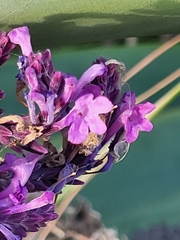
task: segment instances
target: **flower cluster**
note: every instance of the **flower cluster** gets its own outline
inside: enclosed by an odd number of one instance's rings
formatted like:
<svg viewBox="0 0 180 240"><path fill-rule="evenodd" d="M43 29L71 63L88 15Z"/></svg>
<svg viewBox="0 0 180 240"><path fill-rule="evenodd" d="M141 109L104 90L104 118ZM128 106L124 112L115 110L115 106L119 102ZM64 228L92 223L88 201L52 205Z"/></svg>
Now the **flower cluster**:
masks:
<svg viewBox="0 0 180 240"><path fill-rule="evenodd" d="M114 162L121 161L128 151L130 143L134 142L138 137L139 131L151 131L153 127L151 122L144 117L156 107L148 102L136 105L135 93L131 92L121 93L122 77L125 71L125 65L121 62L99 58L83 74L79 79L72 75L55 70L51 58L50 50L34 53L31 44L28 27L24 26L13 30L7 34L3 32L0 36L0 66L10 57L10 51L18 44L23 54L18 58L17 65L18 69L16 94L18 98L28 109L27 115L18 115L0 116L0 143L9 147L21 155L7 153L3 159L0 168L0 239L22 239L30 231L37 231L40 227L45 226L45 222L58 218L54 211L53 195L62 193L64 185L75 185L84 184L78 177L84 174L95 172L103 172L109 170ZM51 141L52 133L61 133L62 143L59 139L60 150L55 147ZM27 202L28 193L42 191L44 193L39 197ZM0 90L0 99L4 97L4 92Z"/></svg>

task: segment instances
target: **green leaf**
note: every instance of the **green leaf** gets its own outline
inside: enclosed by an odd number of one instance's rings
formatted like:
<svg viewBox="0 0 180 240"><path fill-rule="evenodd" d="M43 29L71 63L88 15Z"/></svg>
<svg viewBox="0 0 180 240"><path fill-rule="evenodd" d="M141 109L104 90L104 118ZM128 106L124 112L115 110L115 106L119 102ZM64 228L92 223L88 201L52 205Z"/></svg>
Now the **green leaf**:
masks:
<svg viewBox="0 0 180 240"><path fill-rule="evenodd" d="M8 30L21 25L27 25L30 29L33 39L34 46L39 49L46 47L55 48L65 45L71 45L116 39L127 37L157 35L170 33L174 34L179 32L180 19L179 15L180 7L180 0L172 1L174 0L138 0L134 1L130 0L98 0L94 1L86 0L78 0L74 1L70 0L43 0L25 0L9 0L5 1L0 1L0 25L1 29Z"/></svg>

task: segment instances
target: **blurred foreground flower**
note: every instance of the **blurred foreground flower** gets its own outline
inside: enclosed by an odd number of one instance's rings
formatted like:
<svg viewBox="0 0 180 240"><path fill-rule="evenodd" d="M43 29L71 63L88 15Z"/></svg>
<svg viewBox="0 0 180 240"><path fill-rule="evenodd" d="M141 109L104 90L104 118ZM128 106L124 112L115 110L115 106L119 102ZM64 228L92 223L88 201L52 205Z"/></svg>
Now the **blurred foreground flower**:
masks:
<svg viewBox="0 0 180 240"><path fill-rule="evenodd" d="M44 192L41 196L33 200L28 203L25 203L28 191L25 185L31 174L33 170L35 163L40 159L41 155L30 153L24 158L19 158L14 154L6 154L4 162L0 167L0 239L20 239L26 236L28 231L38 231L39 228L46 226L45 222L55 219L57 216L54 212L54 203L53 205L54 194L49 191Z"/></svg>
<svg viewBox="0 0 180 240"><path fill-rule="evenodd" d="M79 176L96 172L103 172L109 170L114 162L121 161L128 151L130 143L136 140L140 131L152 131L152 124L144 117L156 107L151 103L135 104L135 94L131 92L121 93L122 81L126 65L116 60L108 60L101 58L95 61L84 73L79 80L73 75L54 70L50 49L43 52L33 53L28 28L24 26L13 30L8 35L11 43L20 45L22 53L17 62L18 70L16 91L18 98L28 109L29 114L25 116L13 115L0 117L0 142L21 154L20 158L13 154L8 154L0 167L1 175L0 209L2 218L0 222L2 235L8 239L20 239L25 236L27 231L37 231L39 227L44 226L46 221L52 220L57 217L54 213L53 196L62 192L65 185L82 185L83 183L79 178ZM59 141L60 150L51 144L51 135L57 132L61 134L63 142ZM45 191L42 196L28 203L24 202L29 192ZM30 224L28 219L35 219ZM10 215L13 222L11 224Z"/></svg>
<svg viewBox="0 0 180 240"><path fill-rule="evenodd" d="M10 52L15 48L15 44L10 41L8 36L7 36L6 32L2 32L1 34L0 32L0 66L4 64L8 59L10 56Z"/></svg>

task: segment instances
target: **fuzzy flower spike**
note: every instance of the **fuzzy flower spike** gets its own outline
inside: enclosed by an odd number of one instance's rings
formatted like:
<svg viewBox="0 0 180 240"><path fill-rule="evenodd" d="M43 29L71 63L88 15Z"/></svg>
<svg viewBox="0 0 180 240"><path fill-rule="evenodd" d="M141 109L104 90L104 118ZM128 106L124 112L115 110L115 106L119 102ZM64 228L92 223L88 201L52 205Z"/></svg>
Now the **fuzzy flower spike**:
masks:
<svg viewBox="0 0 180 240"><path fill-rule="evenodd" d="M45 226L46 222L57 218L54 209L53 199L55 194L62 194L66 185L80 185L84 183L78 178L85 174L108 171L114 163L122 160L129 150L129 145L138 138L139 131L151 131L153 127L152 123L145 116L156 107L149 102L136 104L135 94L131 92L121 93L122 81L125 70L125 65L117 60L100 58L93 62L91 66L86 70L79 79L71 74L54 70L50 49L40 52L34 53L31 44L28 27L24 26L12 30L7 37L10 41L11 47L15 44L21 47L22 53L17 62L18 70L17 81L23 94L18 96L19 100L28 108L27 115L23 116L16 115L4 116L0 119L0 142L19 152L21 157L11 154L6 155L4 161L0 166L0 239L20 240L30 231L37 231L40 227ZM55 147L51 141L52 133L62 133L56 136L62 136L62 146ZM29 193L43 191L42 195L29 202L25 202ZM3 56L8 56L9 50ZM0 92L1 98L4 92ZM2 47L1 52L6 49Z"/></svg>

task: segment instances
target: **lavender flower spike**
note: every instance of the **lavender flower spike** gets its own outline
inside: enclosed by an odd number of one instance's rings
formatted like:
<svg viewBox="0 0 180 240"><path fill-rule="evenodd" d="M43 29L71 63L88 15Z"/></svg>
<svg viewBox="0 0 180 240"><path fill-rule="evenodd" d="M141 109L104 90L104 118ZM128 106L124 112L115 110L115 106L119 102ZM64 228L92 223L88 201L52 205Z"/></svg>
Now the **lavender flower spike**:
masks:
<svg viewBox="0 0 180 240"><path fill-rule="evenodd" d="M24 56L29 56L29 55L32 51L33 53L31 44L30 40L30 36L28 28L29 27L23 26L22 27L16 28L11 31L8 34L8 38L9 36L10 40L12 43L20 45L22 52Z"/></svg>

